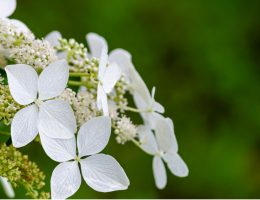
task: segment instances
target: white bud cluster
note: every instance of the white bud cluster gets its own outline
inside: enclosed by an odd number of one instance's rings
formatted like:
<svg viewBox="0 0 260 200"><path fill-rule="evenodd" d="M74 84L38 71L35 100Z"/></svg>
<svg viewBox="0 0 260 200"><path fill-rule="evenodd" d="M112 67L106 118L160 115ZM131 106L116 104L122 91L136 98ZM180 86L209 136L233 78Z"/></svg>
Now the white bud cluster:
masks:
<svg viewBox="0 0 260 200"><path fill-rule="evenodd" d="M16 103L13 99L10 93L9 88L8 86L3 84L4 79L0 74L0 120L4 120L2 121L7 125L9 125L16 112L20 109L21 109L21 106Z"/></svg>
<svg viewBox="0 0 260 200"><path fill-rule="evenodd" d="M124 116L123 116L117 120L115 126L116 126L115 130L115 134L117 135L116 139L118 143L123 144L126 142L131 140L135 138L137 134L137 128L128 117Z"/></svg>
<svg viewBox="0 0 260 200"><path fill-rule="evenodd" d="M110 101L109 104L109 115L113 121L116 121L117 120L119 116L118 109L117 105L113 102Z"/></svg>
<svg viewBox="0 0 260 200"><path fill-rule="evenodd" d="M90 93L87 91L81 91L77 93L72 90L69 88L67 88L58 98L63 100L69 102L72 107L74 111L75 116L77 121L78 126L80 126L86 122L87 121L95 117L100 115L100 113L97 108L95 97Z"/></svg>
<svg viewBox="0 0 260 200"><path fill-rule="evenodd" d="M25 33L20 31L18 27L13 24L12 22L13 21L0 19L0 42L2 46L6 49L10 49L18 45L22 42L23 43L27 43L31 41L35 38L33 34L30 32L29 31Z"/></svg>
<svg viewBox="0 0 260 200"><path fill-rule="evenodd" d="M54 49L50 46L49 42L36 39L38 40L34 40L30 42L32 43L22 44L20 45L16 48L11 49L10 52L10 57L15 59L17 63L21 63L26 64L33 66L37 69L42 69L49 65L51 63L57 60Z"/></svg>
<svg viewBox="0 0 260 200"><path fill-rule="evenodd" d="M9 20L0 20L0 53L4 55L8 58L13 59L18 63L31 65L37 69L42 69L51 63L57 60L57 57L54 50L49 43L49 42L38 39L35 39L34 35L30 32L21 32L18 27L17 27Z"/></svg>
<svg viewBox="0 0 260 200"><path fill-rule="evenodd" d="M75 108L75 114L78 121L78 124L81 125L85 123L87 121L101 114L98 110L97 108L96 101L95 97L90 93L86 91L82 91L78 93L77 94L77 101L74 106Z"/></svg>
<svg viewBox="0 0 260 200"><path fill-rule="evenodd" d="M25 33L20 31L18 27L13 24L10 20L6 20L0 19L0 45L1 53L5 52L5 55L9 55L8 51L18 46L22 43L28 43L34 40L35 39L34 35L30 32Z"/></svg>
<svg viewBox="0 0 260 200"><path fill-rule="evenodd" d="M71 105L73 105L77 99L76 96L76 92L75 92L71 89L70 88L66 88L61 95L58 96L58 100L59 99L66 101Z"/></svg>
<svg viewBox="0 0 260 200"><path fill-rule="evenodd" d="M70 71L73 72L79 72L88 73L92 68L96 68L97 71L97 63L93 63L92 60L91 62L87 55L87 48L82 43L78 43L75 39L71 39L67 40L63 38L62 37L59 41L60 45L59 45L55 47L58 51L62 51L67 53L67 58L68 62L70 65Z"/></svg>
<svg viewBox="0 0 260 200"><path fill-rule="evenodd" d="M124 108L128 105L128 101L125 95L127 91L127 81L126 83L125 79L123 75L116 84L114 90L115 88L115 92L114 93L110 93L109 95L109 99L110 99L115 102L116 102L116 103L123 113Z"/></svg>

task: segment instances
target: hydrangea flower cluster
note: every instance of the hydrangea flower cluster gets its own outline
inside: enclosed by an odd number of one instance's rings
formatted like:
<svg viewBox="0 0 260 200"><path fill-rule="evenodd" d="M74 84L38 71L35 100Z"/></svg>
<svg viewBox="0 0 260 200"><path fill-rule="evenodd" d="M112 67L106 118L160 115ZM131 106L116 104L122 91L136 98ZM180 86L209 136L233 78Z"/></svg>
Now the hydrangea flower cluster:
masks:
<svg viewBox="0 0 260 200"><path fill-rule="evenodd" d="M27 195L32 198L36 198L45 199L50 197L49 192L42 191L45 184L45 176L43 172L39 168L36 163L30 161L28 156L24 155L12 146L8 146L5 144L0 145L0 177L1 175L0 181L4 187L7 193L8 197L14 198L15 194L12 186L17 187L22 184L27 191Z"/></svg>
<svg viewBox="0 0 260 200"><path fill-rule="evenodd" d="M86 35L87 47L83 44L77 42L73 39L64 39L60 33L56 31L50 33L42 40L36 39L32 32L22 22L8 18L16 8L16 0L0 0L0 43L1 65L4 72L0 78L0 119L6 126L10 126L10 134L0 130L1 134L10 135L13 146L10 150L23 147L34 141L39 141L46 154L53 160L59 163L53 171L51 179L51 197L61 199L70 197L80 188L82 176L87 185L98 192L108 192L127 189L130 182L123 168L112 156L100 153L107 145L112 133L118 143L123 145L127 142L131 142L146 153L153 156L152 167L156 185L159 189L163 189L167 182L165 163L173 174L180 177L188 176L188 169L178 152L178 147L172 120L163 116L164 107L155 100L155 87L150 91L133 65L130 53L122 49L118 49L108 52L108 46L105 39L93 32ZM9 196L13 196L13 190L10 184L16 184L12 176L6 176L0 169L0 180L4 185ZM128 115L130 111L140 115L143 120L143 124L134 124ZM132 96L135 107L128 105L127 93ZM2 81L6 75L7 82Z"/></svg>

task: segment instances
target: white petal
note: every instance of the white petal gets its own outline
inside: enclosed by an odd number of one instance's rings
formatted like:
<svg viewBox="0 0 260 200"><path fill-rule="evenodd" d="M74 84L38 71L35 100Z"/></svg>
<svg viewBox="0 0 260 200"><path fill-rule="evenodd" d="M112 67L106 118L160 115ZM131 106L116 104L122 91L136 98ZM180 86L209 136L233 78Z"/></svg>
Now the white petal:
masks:
<svg viewBox="0 0 260 200"><path fill-rule="evenodd" d="M13 14L14 10L15 12L16 6L16 0L0 0L0 18L6 18Z"/></svg>
<svg viewBox="0 0 260 200"><path fill-rule="evenodd" d="M116 83L119 79L121 75L121 71L117 65L118 64L113 63L111 64L107 67L106 71L102 80L104 90L106 93L110 93L114 87Z"/></svg>
<svg viewBox="0 0 260 200"><path fill-rule="evenodd" d="M26 33L30 32L30 30L22 21L15 19L10 19L11 23L15 25L17 29L15 30L19 33Z"/></svg>
<svg viewBox="0 0 260 200"><path fill-rule="evenodd" d="M102 154L96 154L80 161L81 165L82 173L84 179L89 186L95 190L99 192L109 192L119 190L123 190L127 189L130 183L129 182L128 178L123 169L117 161L112 157L108 155Z"/></svg>
<svg viewBox="0 0 260 200"><path fill-rule="evenodd" d="M52 199L65 199L71 196L80 188L81 182L81 176L78 164L75 160L74 162L65 162L58 165L54 170L51 177L51 195Z"/></svg>
<svg viewBox="0 0 260 200"><path fill-rule="evenodd" d="M158 151L158 149L155 137L153 132L147 127L143 126L139 126L137 131L140 139L141 144L141 148L147 153L153 155L157 153Z"/></svg>
<svg viewBox="0 0 260 200"><path fill-rule="evenodd" d="M152 102L152 106L153 110L160 113L164 113L164 111L165 111L163 106L159 103L155 101L155 94L156 88L154 87L153 86L151 94Z"/></svg>
<svg viewBox="0 0 260 200"><path fill-rule="evenodd" d="M145 124L146 123L151 129L155 130L156 126L158 120L163 119L165 119L165 117L160 114L156 112L150 112L142 114L144 115Z"/></svg>
<svg viewBox="0 0 260 200"><path fill-rule="evenodd" d="M168 120L162 117L157 117L159 118L156 118L155 134L158 145L160 149L165 151L166 152L170 150L171 149L175 152L179 151L178 150L178 146L175 134L173 129ZM158 116L160 116L159 114Z"/></svg>
<svg viewBox="0 0 260 200"><path fill-rule="evenodd" d="M67 51L63 51L61 52L57 52L56 54L58 58L59 59L67 59L68 55L68 52Z"/></svg>
<svg viewBox="0 0 260 200"><path fill-rule="evenodd" d="M133 96L136 107L141 110L144 110L148 108L148 104L145 100L139 93L135 92Z"/></svg>
<svg viewBox="0 0 260 200"><path fill-rule="evenodd" d="M38 89L39 93L39 99L44 100L49 99L55 97L59 95L64 91L68 81L69 75L69 67L66 61L67 60L59 60L50 64L48 67L43 70L39 77Z"/></svg>
<svg viewBox="0 0 260 200"><path fill-rule="evenodd" d="M76 158L76 144L75 137L73 137L69 139L63 139L51 138L47 136L44 134L40 134L41 142L43 148L45 152L49 157L55 161L59 162L63 162L71 160Z"/></svg>
<svg viewBox="0 0 260 200"><path fill-rule="evenodd" d="M109 49L108 48L108 47L107 43L105 39L99 35L95 33L90 33L86 35L86 39L88 43L88 45L90 49L92 57L100 58L101 56L101 52L103 48Z"/></svg>
<svg viewBox="0 0 260 200"><path fill-rule="evenodd" d="M138 73L136 71L136 76L132 85L133 88L134 86L133 96L134 102L137 108L141 110L146 110L150 108L151 106L152 101L153 101L150 95L149 91L147 87L143 81ZM147 113L141 113L142 118L146 121L148 120L146 116Z"/></svg>
<svg viewBox="0 0 260 200"><path fill-rule="evenodd" d="M106 94L102 86L99 83L97 93L97 106L100 111L102 108L103 114L104 116L108 116L109 115L108 108L108 103Z"/></svg>
<svg viewBox="0 0 260 200"><path fill-rule="evenodd" d="M73 111L68 102L67 102L60 100L50 100L45 102L40 105L39 120L39 132L45 134L50 137L55 138L66 139L74 137L74 133L75 133L77 128L76 121Z"/></svg>
<svg viewBox="0 0 260 200"><path fill-rule="evenodd" d="M161 158L157 156L156 155L153 159L153 172L156 185L158 189L162 189L166 186L167 182L167 177L165 167Z"/></svg>
<svg viewBox="0 0 260 200"><path fill-rule="evenodd" d="M59 39L63 37L62 36L60 32L56 31L54 31L50 32L47 36L46 34L45 40L49 42L52 47L60 45L59 44Z"/></svg>
<svg viewBox="0 0 260 200"><path fill-rule="evenodd" d="M165 118L171 128L174 129L174 125L172 119L168 118Z"/></svg>
<svg viewBox="0 0 260 200"><path fill-rule="evenodd" d="M123 49L116 49L112 51L111 51L109 55L109 62L113 63L114 62L119 66L123 74L129 79L130 77L130 71L128 70L134 69L134 67L132 63L132 58L130 53Z"/></svg>
<svg viewBox="0 0 260 200"><path fill-rule="evenodd" d="M31 66L22 64L17 64L13 65L9 65L5 68L7 75L8 79L8 83L10 90L11 94L13 97L15 101L22 105L26 105L33 102L36 99L37 95L38 80L38 76L36 72Z"/></svg>
<svg viewBox="0 0 260 200"><path fill-rule="evenodd" d="M133 96L134 102L136 106L139 110L145 111L147 110L149 106L148 104L138 92L134 92ZM149 116L150 114L151 113L141 112L140 114L143 120L144 120L144 124L151 127L152 128L153 128L155 127L151 126L150 121L151 121Z"/></svg>
<svg viewBox="0 0 260 200"><path fill-rule="evenodd" d="M108 58L107 49L105 48L103 48L101 52L100 61L99 59L98 73L98 77L101 82L103 78L105 74L105 72L107 67L106 67L108 62Z"/></svg>
<svg viewBox="0 0 260 200"><path fill-rule="evenodd" d="M157 102L153 102L153 110L159 113L164 113L165 111L164 107L159 103Z"/></svg>
<svg viewBox="0 0 260 200"><path fill-rule="evenodd" d="M102 87L101 84L98 84L97 93L97 106L98 110L101 110L102 108L102 103L101 99L103 95L106 95L105 92L104 92Z"/></svg>
<svg viewBox="0 0 260 200"><path fill-rule="evenodd" d="M155 96L155 94L156 88L155 85L152 89L151 96L153 100Z"/></svg>
<svg viewBox="0 0 260 200"><path fill-rule="evenodd" d="M110 137L111 131L111 119L108 117L100 116L102 117L97 117L90 120L81 126L79 132L78 131L77 144L80 158L81 157L83 156L95 154L100 152L105 148L108 143Z"/></svg>
<svg viewBox="0 0 260 200"><path fill-rule="evenodd" d="M184 177L188 176L189 171L187 166L180 156L176 153L172 152L167 152L163 157L168 166L168 167L173 174L180 177Z"/></svg>
<svg viewBox="0 0 260 200"><path fill-rule="evenodd" d="M138 95L140 95L144 102L145 101L148 105L148 101L149 103L151 99L149 90L148 89L145 83L138 72L134 69L131 69L130 72L130 76L132 80L131 85L132 89L132 93L138 93Z"/></svg>
<svg viewBox="0 0 260 200"><path fill-rule="evenodd" d="M147 98L147 102L143 97L145 97L139 94L141 93L135 92L134 92L133 96L135 104L138 109L144 111L140 113L140 114L143 119L145 125L150 127L152 130L153 128L154 130L156 121L154 119L154 115L158 115L157 114L156 112L145 112L148 111L146 110L151 108L150 101L152 100L151 97L149 101Z"/></svg>
<svg viewBox="0 0 260 200"><path fill-rule="evenodd" d="M11 184L8 180L8 179L4 177L0 177L0 182L2 185L6 195L8 198L14 198L15 196L15 194L13 188Z"/></svg>
<svg viewBox="0 0 260 200"><path fill-rule="evenodd" d="M37 129L38 121L38 116L39 114L38 109L36 105L32 105L24 108L17 112L12 121L11 128L11 136L14 147L18 148L26 145L32 141L36 136L38 133L38 127Z"/></svg>

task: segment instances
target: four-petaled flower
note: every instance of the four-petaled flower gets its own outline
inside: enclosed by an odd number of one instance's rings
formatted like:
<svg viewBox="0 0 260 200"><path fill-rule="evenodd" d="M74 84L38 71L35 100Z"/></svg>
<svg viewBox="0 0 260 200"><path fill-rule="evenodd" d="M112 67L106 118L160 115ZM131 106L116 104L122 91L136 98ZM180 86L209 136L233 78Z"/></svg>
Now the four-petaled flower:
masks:
<svg viewBox="0 0 260 200"><path fill-rule="evenodd" d="M180 177L184 177L188 175L188 169L185 163L179 155L178 152L178 146L176 138L174 132L172 120L168 118L164 118L160 117L162 118L158 118L155 127L154 134L149 127L140 126L138 131L140 138L141 144L141 148L147 153L154 156L153 161L153 172L155 180L156 185L159 189L163 189L167 183L167 177L165 168L163 160L166 162L168 167L173 174Z"/></svg>
<svg viewBox="0 0 260 200"><path fill-rule="evenodd" d="M5 69L6 71L11 94L16 102L22 105L27 105L26 107L17 112L13 119L11 126L11 134L13 145L16 147L21 147L31 142L36 136L38 132L41 134L45 134L50 137L57 138L62 138L64 139L73 137L77 127L75 117L69 103L61 100L53 99L63 92L67 83L69 75L69 68L65 60L60 60L51 64L42 71L39 77L36 71L31 66L23 64L8 65Z"/></svg>
<svg viewBox="0 0 260 200"><path fill-rule="evenodd" d="M130 53L123 49L115 49L108 54L110 55L106 55L106 60L110 63L115 63L117 64L129 85L128 86L131 93L132 93L137 107L143 111L141 115L143 116L145 122L148 123L153 124L153 116L155 112L160 113L164 113L164 109L163 106L154 100L155 90L155 86L152 90L152 94L151 95L146 85L139 74L136 70L132 62L132 58ZM108 46L106 40L101 36L95 33L87 33L86 37L90 50L89 57L95 57L101 60L103 59L104 49L108 50Z"/></svg>
<svg viewBox="0 0 260 200"><path fill-rule="evenodd" d="M134 83L134 80L136 76L137 72L135 69L134 65L132 64L131 55L130 53L123 49L118 48L118 49L113 50L109 53L108 57L108 61L111 63L115 63L119 66L121 71L124 75L126 79L129 83L130 84ZM106 40L101 36L95 33L89 33L86 35L86 39L90 50L89 57L101 58L102 50L103 48L108 49L108 46Z"/></svg>
<svg viewBox="0 0 260 200"><path fill-rule="evenodd" d="M108 116L109 112L108 111L108 105L107 94L109 94L112 90L119 79L121 75L121 71L120 70L116 63L110 63L107 67L108 61L107 48L103 48L100 59L98 70L98 80L97 99L97 106L99 110L103 109L103 115Z"/></svg>
<svg viewBox="0 0 260 200"><path fill-rule="evenodd" d="M72 139L56 139L44 136L44 134L40 135L44 150L50 158L58 162L61 162L53 171L51 179L51 194L53 199L60 199L67 198L74 194L79 188L81 184L81 173L86 183L95 190L101 192L109 192L117 190L123 190L128 188L129 181L124 171L118 162L111 156L98 153L103 150L109 141L111 130L111 118L104 116L91 119L81 126L77 136L77 142L74 136Z"/></svg>
<svg viewBox="0 0 260 200"><path fill-rule="evenodd" d="M152 88L151 96L149 93L145 92L149 90L143 89L143 93L136 92L135 91L133 96L134 100L134 101L138 109L140 109L141 112L140 113L144 121L145 125L149 126L152 128L154 128L155 121L157 118L161 118L161 115L158 113L164 113L164 108L160 103L156 102L154 98L155 94L155 87Z"/></svg>

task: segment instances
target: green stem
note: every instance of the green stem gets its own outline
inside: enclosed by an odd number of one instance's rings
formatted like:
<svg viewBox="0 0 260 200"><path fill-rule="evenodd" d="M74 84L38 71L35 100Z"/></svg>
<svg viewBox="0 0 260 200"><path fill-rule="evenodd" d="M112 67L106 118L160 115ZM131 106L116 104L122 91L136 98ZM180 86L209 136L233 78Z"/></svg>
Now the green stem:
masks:
<svg viewBox="0 0 260 200"><path fill-rule="evenodd" d="M85 84L85 82L77 81L68 81L68 85L73 86L84 86Z"/></svg>
<svg viewBox="0 0 260 200"><path fill-rule="evenodd" d="M10 133L5 131L0 131L0 134L3 135L10 136Z"/></svg>
<svg viewBox="0 0 260 200"><path fill-rule="evenodd" d="M77 73L72 72L74 73L69 73L69 76L72 77L78 77L87 76L87 74L85 73L75 72Z"/></svg>
<svg viewBox="0 0 260 200"><path fill-rule="evenodd" d="M95 88L97 87L89 82L85 81L74 81L70 80L72 81L68 81L68 85L72 86L76 86L81 87L79 86L84 86L89 89L94 88Z"/></svg>
<svg viewBox="0 0 260 200"><path fill-rule="evenodd" d="M136 141L138 140L132 139L131 140L137 147L141 148L141 146L140 142Z"/></svg>
<svg viewBox="0 0 260 200"><path fill-rule="evenodd" d="M138 113L145 112L144 110L136 109L138 108L128 107L127 106L123 108L124 110Z"/></svg>

